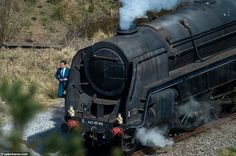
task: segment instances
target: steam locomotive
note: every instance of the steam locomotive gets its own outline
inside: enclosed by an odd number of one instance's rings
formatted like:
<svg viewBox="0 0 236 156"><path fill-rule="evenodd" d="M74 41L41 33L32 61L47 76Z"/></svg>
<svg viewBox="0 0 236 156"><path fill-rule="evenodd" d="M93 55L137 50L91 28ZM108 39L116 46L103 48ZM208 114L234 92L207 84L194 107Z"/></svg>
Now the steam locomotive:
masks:
<svg viewBox="0 0 236 156"><path fill-rule="evenodd" d="M117 137L120 137L124 151L131 151L135 146L135 133L138 128L145 127L149 128L157 126L166 126L170 129L176 129L191 130L205 121L198 121L205 111L204 103L207 103L209 114L213 118L222 113L224 108L231 112L235 110L235 104L228 102L216 102L223 99L235 91L236 81L236 0L196 0L195 1L167 15L159 17L149 23L141 24L128 30L119 30L116 36L83 49L79 50L73 59L67 89L67 93L65 101L65 115L66 125L70 128L79 126L85 139L91 143L102 143L105 141L110 141ZM190 104L192 100L202 103L201 107L196 108ZM189 106L193 108L183 112L183 106Z"/></svg>

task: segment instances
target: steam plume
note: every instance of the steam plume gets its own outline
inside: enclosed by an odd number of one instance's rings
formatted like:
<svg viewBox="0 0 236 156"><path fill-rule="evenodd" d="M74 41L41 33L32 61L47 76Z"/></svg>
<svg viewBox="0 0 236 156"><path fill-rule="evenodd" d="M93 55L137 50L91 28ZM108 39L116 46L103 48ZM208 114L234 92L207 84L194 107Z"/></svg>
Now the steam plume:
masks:
<svg viewBox="0 0 236 156"><path fill-rule="evenodd" d="M183 123L185 119L186 121L190 118L194 118L196 119L193 123L189 123L187 124L191 124L194 126L199 126L199 124L201 124L206 123L218 117L219 113L220 113L220 109L218 105L213 105L212 103L205 101L200 101L202 102L196 101L197 100L191 98L190 101L183 105L178 108L178 112L181 114L185 114L185 118L182 121ZM214 115L211 113L214 108Z"/></svg>
<svg viewBox="0 0 236 156"><path fill-rule="evenodd" d="M182 2L184 0L120 0L122 4L122 6L120 9L120 28L123 30L127 30L132 26L133 22L136 18L139 18L145 15L147 11L153 11L158 12L162 10L170 10L172 9Z"/></svg>
<svg viewBox="0 0 236 156"><path fill-rule="evenodd" d="M163 147L172 145L174 143L173 140L169 139L164 137L164 131L161 130L157 128L148 129L144 128L140 128L139 130L138 128L136 135L136 139L140 141L142 145L147 146L153 147L156 146Z"/></svg>

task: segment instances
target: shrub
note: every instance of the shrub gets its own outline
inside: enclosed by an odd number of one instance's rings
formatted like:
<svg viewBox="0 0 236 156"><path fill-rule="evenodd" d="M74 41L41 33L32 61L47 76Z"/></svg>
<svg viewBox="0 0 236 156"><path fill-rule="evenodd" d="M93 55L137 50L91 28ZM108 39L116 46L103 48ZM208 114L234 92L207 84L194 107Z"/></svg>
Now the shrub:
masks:
<svg viewBox="0 0 236 156"><path fill-rule="evenodd" d="M103 1L98 0L92 1L87 1L79 0L78 3L78 7L80 11L79 13L81 16L80 15L80 20L73 20L71 24L68 27L69 31L68 32L68 36L72 36L72 34L77 35L74 37L81 36L85 36L89 38L92 38L96 32L100 30L105 33L107 34L111 32L114 32L118 27L118 15L119 3L111 0Z"/></svg>
<svg viewBox="0 0 236 156"><path fill-rule="evenodd" d="M22 17L20 11L20 5L19 0L1 0L0 3L0 38L0 42L7 41L15 37L16 33L20 30L22 26L21 27L22 21Z"/></svg>
<svg viewBox="0 0 236 156"><path fill-rule="evenodd" d="M56 154L60 156L68 155L71 156L84 156L84 151L85 153L83 146L82 137L80 133L80 131L75 129L75 130L72 131L67 138L61 136L56 134L54 134L48 137L45 141L46 142L44 150L44 154L46 155L49 153L51 153L60 152Z"/></svg>
<svg viewBox="0 0 236 156"><path fill-rule="evenodd" d="M35 101L34 97L36 93L36 87L32 85L26 90L28 91L24 91L23 87L22 82L18 81L16 81L13 83L12 84L5 80L0 86L0 95L5 102L9 105L10 105L10 112L13 117L14 121L14 125L15 125L17 129L21 129L34 115L40 108L40 104L39 103Z"/></svg>
<svg viewBox="0 0 236 156"><path fill-rule="evenodd" d="M63 21L66 25L66 26L68 30L67 36L66 34L67 39L72 39L80 37L86 37L90 39L99 31L101 31L105 33L109 33L112 32L117 29L118 25L118 13L119 3L118 1L108 0L104 1L96 0L84 1L86 0L61 0L56 2L55 1L55 6L52 17L54 19Z"/></svg>
<svg viewBox="0 0 236 156"><path fill-rule="evenodd" d="M23 87L22 82L18 81L11 83L5 80L0 85L0 97L9 105L10 113L12 117L13 121L14 129L10 134L9 139L4 140L0 132L0 150L3 151L6 149L12 152L18 152L26 150L22 148L23 141L22 140L23 131L28 122L29 122L41 108L41 104L36 101L34 97L36 92L36 89L34 85L32 85L25 90ZM83 156L84 152L81 135L79 131L75 129L68 138L65 138L60 135L51 135L46 138L44 138L46 147L44 149L43 153L46 155L51 152L55 152L59 151L59 155L70 155L74 156L78 155ZM10 142L10 146L6 147L6 142ZM5 144L2 146L1 142L4 142Z"/></svg>
<svg viewBox="0 0 236 156"><path fill-rule="evenodd" d="M10 115L12 116L14 128L14 131L11 132L9 139L9 140L11 144L10 150L14 152L18 152L22 150L22 139L23 131L25 126L34 116L41 108L41 106L37 101L36 102L34 97L36 92L36 89L34 85L32 85L25 91L21 82L19 81L13 82L15 83L10 83L6 80L4 80L0 85L0 96L2 100L6 102L7 105L9 105Z"/></svg>

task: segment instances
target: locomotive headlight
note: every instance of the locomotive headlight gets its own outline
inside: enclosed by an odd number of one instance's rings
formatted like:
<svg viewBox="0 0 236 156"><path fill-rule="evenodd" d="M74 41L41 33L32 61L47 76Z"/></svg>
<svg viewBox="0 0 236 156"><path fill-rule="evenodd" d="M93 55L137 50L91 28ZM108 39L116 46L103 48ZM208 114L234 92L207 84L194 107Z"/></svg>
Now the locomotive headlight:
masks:
<svg viewBox="0 0 236 156"><path fill-rule="evenodd" d="M107 48L102 48L95 51L91 51L87 56L86 54L85 63L85 73L87 78L89 82L96 91L101 94L108 96L116 96L122 93L123 93L127 79L127 71L125 62L121 55L117 53L117 52L111 49Z"/></svg>
<svg viewBox="0 0 236 156"><path fill-rule="evenodd" d="M68 115L71 117L74 117L75 115L75 111L73 107L74 106L70 106L68 111Z"/></svg>
<svg viewBox="0 0 236 156"><path fill-rule="evenodd" d="M119 125L123 124L123 119L120 113L119 113L116 119Z"/></svg>

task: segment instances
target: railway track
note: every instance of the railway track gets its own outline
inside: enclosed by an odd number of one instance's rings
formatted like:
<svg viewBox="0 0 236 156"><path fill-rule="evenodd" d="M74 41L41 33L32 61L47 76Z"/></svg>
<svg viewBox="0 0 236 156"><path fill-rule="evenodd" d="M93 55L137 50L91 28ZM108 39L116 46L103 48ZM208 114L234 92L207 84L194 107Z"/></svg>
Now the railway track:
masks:
<svg viewBox="0 0 236 156"><path fill-rule="evenodd" d="M28 43L24 43L18 44L19 43L14 43L2 42L4 43L0 43L0 48L3 47L8 49L19 48L24 48L29 49L27 48L38 49L54 49L58 50L62 49L62 46L61 45L57 45L43 44Z"/></svg>
<svg viewBox="0 0 236 156"><path fill-rule="evenodd" d="M219 119L206 124L201 126L197 128L192 131L186 132L171 138L175 141L173 142L178 142L185 139L193 136L203 132L217 126L229 121L236 120L236 113L234 113L226 117L222 118ZM156 154L165 153L167 152L160 149L162 148L158 147L146 147L148 148L144 148L133 153L132 156L136 156L151 155Z"/></svg>

